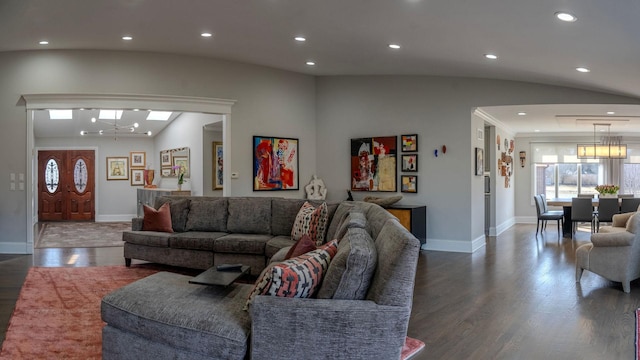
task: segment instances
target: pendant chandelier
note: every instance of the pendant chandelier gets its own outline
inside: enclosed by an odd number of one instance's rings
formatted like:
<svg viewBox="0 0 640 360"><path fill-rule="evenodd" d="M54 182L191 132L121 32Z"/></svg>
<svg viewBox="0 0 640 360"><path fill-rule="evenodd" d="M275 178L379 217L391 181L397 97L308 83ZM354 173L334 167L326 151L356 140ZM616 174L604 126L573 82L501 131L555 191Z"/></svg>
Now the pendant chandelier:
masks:
<svg viewBox="0 0 640 360"><path fill-rule="evenodd" d="M598 123L594 123L594 137L593 144L577 144L577 157L580 159L627 159L627 145L620 143L620 137L612 138L610 135L610 130L611 124ZM607 136L600 142L596 142L596 129L598 126L603 127L607 127Z"/></svg>
<svg viewBox="0 0 640 360"><path fill-rule="evenodd" d="M136 122L129 124L119 124L118 122L122 115L123 110L100 110L100 114L97 119L95 116L90 119L93 124L98 122L105 125L105 129L101 129L97 131L88 131L84 130L80 131L80 135L112 135L116 141L119 134L127 136L134 135L152 136L152 131L140 132L136 130L140 125Z"/></svg>

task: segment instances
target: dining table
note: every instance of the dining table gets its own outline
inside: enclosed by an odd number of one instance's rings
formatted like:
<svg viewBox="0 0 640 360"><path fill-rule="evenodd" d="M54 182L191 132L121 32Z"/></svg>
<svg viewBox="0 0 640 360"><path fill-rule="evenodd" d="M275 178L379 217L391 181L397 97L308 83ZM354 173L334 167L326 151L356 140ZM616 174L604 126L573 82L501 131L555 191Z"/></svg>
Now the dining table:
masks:
<svg viewBox="0 0 640 360"><path fill-rule="evenodd" d="M572 204L572 198L548 198L547 201L547 206L563 206L563 215L564 219L562 229L563 227L563 235L571 236L572 234L571 212ZM595 196L592 200L592 204L594 208L598 207L599 203L599 198ZM621 202L621 198L618 198L619 202Z"/></svg>

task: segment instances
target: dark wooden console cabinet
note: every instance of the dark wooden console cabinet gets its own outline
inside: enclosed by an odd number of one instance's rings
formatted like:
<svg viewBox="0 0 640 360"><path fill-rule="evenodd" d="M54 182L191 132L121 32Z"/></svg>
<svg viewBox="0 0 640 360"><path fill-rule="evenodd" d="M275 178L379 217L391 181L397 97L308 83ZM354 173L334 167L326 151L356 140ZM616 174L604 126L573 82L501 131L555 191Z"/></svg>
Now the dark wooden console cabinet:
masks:
<svg viewBox="0 0 640 360"><path fill-rule="evenodd" d="M385 209L398 218L401 224L415 236L419 239L423 246L426 242L426 206L418 205L393 205Z"/></svg>

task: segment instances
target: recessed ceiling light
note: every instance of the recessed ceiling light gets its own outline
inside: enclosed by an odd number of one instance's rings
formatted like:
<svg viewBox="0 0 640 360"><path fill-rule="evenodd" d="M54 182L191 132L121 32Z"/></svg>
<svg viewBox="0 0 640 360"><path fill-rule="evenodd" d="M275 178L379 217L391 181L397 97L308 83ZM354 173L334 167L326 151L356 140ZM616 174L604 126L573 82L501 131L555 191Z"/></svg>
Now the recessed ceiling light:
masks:
<svg viewBox="0 0 640 360"><path fill-rule="evenodd" d="M392 49L396 49L396 50L401 48L401 46L397 44L389 44L388 47Z"/></svg>
<svg viewBox="0 0 640 360"><path fill-rule="evenodd" d="M582 67L578 67L576 69L578 72L587 73L591 71L587 68Z"/></svg>
<svg viewBox="0 0 640 360"><path fill-rule="evenodd" d="M171 115L172 113L173 112L165 111L150 111L146 119L147 120L167 121Z"/></svg>
<svg viewBox="0 0 640 360"><path fill-rule="evenodd" d="M522 116L524 116L528 114L525 112L518 112L517 115Z"/></svg>
<svg viewBox="0 0 640 360"><path fill-rule="evenodd" d="M540 132L540 130L539 129L535 129L534 132Z"/></svg>
<svg viewBox="0 0 640 360"><path fill-rule="evenodd" d="M494 54L485 54L484 57L488 59L494 60L498 59L498 56Z"/></svg>
<svg viewBox="0 0 640 360"><path fill-rule="evenodd" d="M306 61L306 65L310 66L314 66L317 64L313 61Z"/></svg>
<svg viewBox="0 0 640 360"><path fill-rule="evenodd" d="M72 110L68 109L61 109L57 110L49 110L49 116L51 120L60 120L71 119L73 118L72 114Z"/></svg>
<svg viewBox="0 0 640 360"><path fill-rule="evenodd" d="M575 15L569 13L563 12L556 12L555 15L559 20L567 22L575 22L577 19Z"/></svg>
<svg viewBox="0 0 640 360"><path fill-rule="evenodd" d="M43 40L38 43L41 45L47 45L50 43L46 40Z"/></svg>
<svg viewBox="0 0 640 360"><path fill-rule="evenodd" d="M293 39L299 42L305 42L306 40L306 38L301 36L297 36Z"/></svg>
<svg viewBox="0 0 640 360"><path fill-rule="evenodd" d="M128 41L130 41L134 38L133 37L126 35L128 36L124 36L123 35L122 40Z"/></svg>
<svg viewBox="0 0 640 360"><path fill-rule="evenodd" d="M609 115L613 115L616 113L613 111L608 111L607 114Z"/></svg>
<svg viewBox="0 0 640 360"><path fill-rule="evenodd" d="M201 32L201 37L206 37L206 38L214 36L213 35L212 33L204 32L202 34Z"/></svg>

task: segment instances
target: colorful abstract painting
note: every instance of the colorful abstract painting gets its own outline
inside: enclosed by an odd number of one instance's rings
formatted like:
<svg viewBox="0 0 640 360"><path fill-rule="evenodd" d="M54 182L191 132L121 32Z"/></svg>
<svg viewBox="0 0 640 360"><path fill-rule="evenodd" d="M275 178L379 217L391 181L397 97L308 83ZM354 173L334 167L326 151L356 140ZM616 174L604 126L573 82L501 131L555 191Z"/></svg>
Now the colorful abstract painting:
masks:
<svg viewBox="0 0 640 360"><path fill-rule="evenodd" d="M299 156L298 143L298 139L258 136L253 136L253 151L254 155L253 176L254 180L253 191L291 190L299 190L298 154Z"/></svg>
<svg viewBox="0 0 640 360"><path fill-rule="evenodd" d="M351 139L351 190L358 191L366 191L397 192L397 136L388 136L386 137L379 137Z"/></svg>

